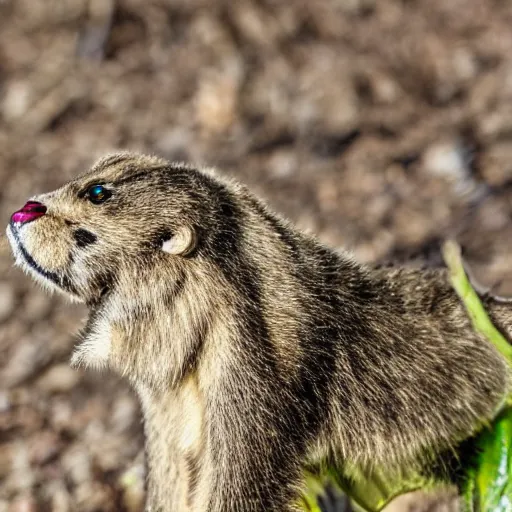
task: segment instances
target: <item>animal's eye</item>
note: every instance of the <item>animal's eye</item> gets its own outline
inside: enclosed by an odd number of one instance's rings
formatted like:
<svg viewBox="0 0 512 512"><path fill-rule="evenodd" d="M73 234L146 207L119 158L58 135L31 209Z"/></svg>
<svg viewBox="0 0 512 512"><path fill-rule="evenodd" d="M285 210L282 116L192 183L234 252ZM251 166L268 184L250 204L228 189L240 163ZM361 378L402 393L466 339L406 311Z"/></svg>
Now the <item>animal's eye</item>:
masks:
<svg viewBox="0 0 512 512"><path fill-rule="evenodd" d="M102 185L92 185L87 192L87 198L94 204L100 204L104 202L111 197L112 194L111 191L106 188Z"/></svg>

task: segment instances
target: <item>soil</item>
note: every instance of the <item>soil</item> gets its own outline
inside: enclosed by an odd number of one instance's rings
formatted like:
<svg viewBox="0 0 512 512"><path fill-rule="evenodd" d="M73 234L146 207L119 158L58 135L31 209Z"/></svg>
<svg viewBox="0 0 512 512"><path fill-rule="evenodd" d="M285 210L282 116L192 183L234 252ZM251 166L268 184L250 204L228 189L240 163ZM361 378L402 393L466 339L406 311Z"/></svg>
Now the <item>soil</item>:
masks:
<svg viewBox="0 0 512 512"><path fill-rule="evenodd" d="M412 261L440 265L439 245L447 237L459 238L474 278L485 288L503 296L512 295L512 266L508 261L512 240L512 2L501 0L247 0L0 0L0 217L6 225L10 214L31 195L52 189L88 168L97 157L121 147L150 152L172 159L214 165L245 182L304 230L312 231L328 244L348 248L360 261ZM0 512L141 511L144 469L140 411L128 386L111 376L71 371L67 363L85 310L48 296L15 268L5 243L0 250ZM390 506L395 510L453 510L453 497L429 499L414 494Z"/></svg>

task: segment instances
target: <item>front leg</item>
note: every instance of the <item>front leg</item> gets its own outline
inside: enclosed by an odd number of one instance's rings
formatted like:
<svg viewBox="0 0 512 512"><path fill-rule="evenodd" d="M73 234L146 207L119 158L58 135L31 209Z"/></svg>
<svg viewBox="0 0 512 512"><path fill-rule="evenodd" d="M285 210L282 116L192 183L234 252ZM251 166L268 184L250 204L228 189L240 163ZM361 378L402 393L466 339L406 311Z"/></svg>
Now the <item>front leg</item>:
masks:
<svg viewBox="0 0 512 512"><path fill-rule="evenodd" d="M148 484L146 512L197 512L205 510L196 497L197 490L205 486L199 480L204 449L203 434L203 406L196 379L191 376L178 388L161 393L139 386L138 390L143 412L146 449L146 460L148 472Z"/></svg>
<svg viewBox="0 0 512 512"><path fill-rule="evenodd" d="M207 508L208 512L294 512L300 510L299 501L302 474L303 450L306 441L301 434L301 428L297 421L293 421L293 413L284 401L277 401L269 384L262 383L258 386L241 386L239 390L231 390L219 394L211 411L208 434L209 456L213 470Z"/></svg>
<svg viewBox="0 0 512 512"><path fill-rule="evenodd" d="M191 478L188 460L188 454L184 453L180 448L176 434L177 421L167 424L159 422L157 428L150 421L145 423L147 484L145 512L165 512L169 511L190 512L196 511L191 502Z"/></svg>

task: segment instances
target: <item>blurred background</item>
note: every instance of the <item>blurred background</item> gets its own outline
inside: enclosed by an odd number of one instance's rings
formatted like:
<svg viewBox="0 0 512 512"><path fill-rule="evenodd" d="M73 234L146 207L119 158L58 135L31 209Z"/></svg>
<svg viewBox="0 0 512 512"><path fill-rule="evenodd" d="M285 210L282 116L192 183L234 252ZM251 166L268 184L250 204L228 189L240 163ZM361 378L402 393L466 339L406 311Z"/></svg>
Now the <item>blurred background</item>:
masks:
<svg viewBox="0 0 512 512"><path fill-rule="evenodd" d="M48 191L87 169L97 157L119 148L152 152L170 159L217 166L248 184L282 213L329 244L346 247L362 262L409 261L438 266L440 242L447 236L457 236L474 277L484 287L506 296L512 292L511 234L512 186L512 1L503 0L0 0L0 217L2 223L33 194ZM125 384L113 377L74 371L67 366L75 335L84 318L84 309L47 296L13 266L5 243L0 251L0 512L140 511L143 489L143 451L139 405ZM454 510L454 499L412 495L390 506L390 510Z"/></svg>

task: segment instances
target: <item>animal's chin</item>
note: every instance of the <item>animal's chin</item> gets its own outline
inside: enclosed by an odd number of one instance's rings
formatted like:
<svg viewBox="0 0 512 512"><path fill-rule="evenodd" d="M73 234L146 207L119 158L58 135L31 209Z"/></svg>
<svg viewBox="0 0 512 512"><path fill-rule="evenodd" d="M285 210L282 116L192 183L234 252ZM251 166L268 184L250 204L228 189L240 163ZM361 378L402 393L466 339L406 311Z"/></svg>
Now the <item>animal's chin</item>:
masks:
<svg viewBox="0 0 512 512"><path fill-rule="evenodd" d="M76 287L65 273L49 270L43 267L29 251L25 246L15 225L9 224L7 231L7 235L16 259L16 264L33 276L37 281L52 288L62 292L74 301L83 302L84 298L79 293Z"/></svg>
<svg viewBox="0 0 512 512"><path fill-rule="evenodd" d="M111 290L111 281L108 275L100 277L92 276L90 282L85 284L85 286L76 284L77 280L73 279L68 272L49 270L45 268L37 261L37 256L32 254L26 247L16 225L10 224L7 230L7 235L16 259L17 265L27 272L38 282L51 290L56 290L64 294L73 302L85 303L90 309L97 309L107 297Z"/></svg>

